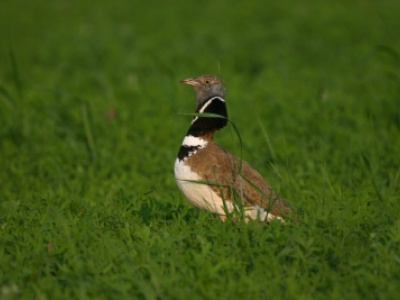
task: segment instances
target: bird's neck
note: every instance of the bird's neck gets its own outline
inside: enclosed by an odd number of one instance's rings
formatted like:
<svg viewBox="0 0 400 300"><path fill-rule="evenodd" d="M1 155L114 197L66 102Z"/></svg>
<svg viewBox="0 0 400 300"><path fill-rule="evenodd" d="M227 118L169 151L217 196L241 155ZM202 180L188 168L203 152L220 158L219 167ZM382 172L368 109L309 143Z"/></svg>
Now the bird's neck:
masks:
<svg viewBox="0 0 400 300"><path fill-rule="evenodd" d="M201 114L215 114L220 116L213 116L207 115L203 116L199 115L194 117L187 133L180 148L177 159L182 160L196 153L205 147L211 142L212 142L214 133L227 125L227 111L225 101L222 97L218 97L214 96L205 101L197 108L196 113Z"/></svg>
<svg viewBox="0 0 400 300"><path fill-rule="evenodd" d="M191 135L196 137L200 137L205 135L209 137L211 132L211 140L214 132L226 126L228 116L225 101L223 97L214 96L202 102L196 110L196 113L201 114L215 114L220 116L214 117L210 115L201 116L199 115L194 117L188 130L187 135Z"/></svg>

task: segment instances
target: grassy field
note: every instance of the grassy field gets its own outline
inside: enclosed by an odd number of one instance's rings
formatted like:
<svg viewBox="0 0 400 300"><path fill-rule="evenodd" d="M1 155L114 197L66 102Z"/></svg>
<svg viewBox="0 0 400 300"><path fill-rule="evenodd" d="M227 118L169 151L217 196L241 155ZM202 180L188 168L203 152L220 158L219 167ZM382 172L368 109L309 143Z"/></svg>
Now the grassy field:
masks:
<svg viewBox="0 0 400 300"><path fill-rule="evenodd" d="M397 299L400 293L400 2L396 1L245 1L154 1L65 1L15 1L0 2L0 299L368 299ZM173 162L191 119L182 113L193 113L195 106L193 90L180 84L178 80L209 72L221 76L226 86L229 112L242 137L243 155L297 211L299 225L223 223L213 215L193 208L179 192L173 176ZM217 141L233 152L239 146L232 129L228 128L218 133Z"/></svg>

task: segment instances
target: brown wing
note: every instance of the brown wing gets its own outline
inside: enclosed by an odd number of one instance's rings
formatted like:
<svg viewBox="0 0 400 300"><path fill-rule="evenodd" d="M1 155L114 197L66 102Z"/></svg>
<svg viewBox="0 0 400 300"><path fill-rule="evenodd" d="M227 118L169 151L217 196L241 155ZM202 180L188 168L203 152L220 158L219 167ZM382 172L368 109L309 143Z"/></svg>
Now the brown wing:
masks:
<svg viewBox="0 0 400 300"><path fill-rule="evenodd" d="M221 197L227 201L233 201L235 192L243 201L245 206L260 206L276 216L286 215L291 212L286 203L275 194L259 173L252 168L248 163L242 160L242 164L241 175L238 174L240 159L236 157L221 147L211 141L207 146L207 151L200 151L194 155L188 158L192 167L193 171L203 175L207 181L214 183L213 188Z"/></svg>

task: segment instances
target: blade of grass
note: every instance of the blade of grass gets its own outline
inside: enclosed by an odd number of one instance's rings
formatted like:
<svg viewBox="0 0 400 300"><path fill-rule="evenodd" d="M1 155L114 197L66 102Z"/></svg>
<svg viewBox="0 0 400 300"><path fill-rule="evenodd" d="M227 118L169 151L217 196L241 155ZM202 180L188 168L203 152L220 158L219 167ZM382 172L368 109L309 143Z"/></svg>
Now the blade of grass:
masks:
<svg viewBox="0 0 400 300"><path fill-rule="evenodd" d="M13 49L10 48L9 51L9 55L11 63L12 71L12 75L15 86L16 89L20 98L23 98L23 88L21 80L19 73L19 71L15 55Z"/></svg>
<svg viewBox="0 0 400 300"><path fill-rule="evenodd" d="M88 111L87 104L86 104L82 106L82 114L84 125L84 129L86 138L87 148L90 156L93 161L96 157L95 144L91 128L91 126L88 115Z"/></svg>
<svg viewBox="0 0 400 300"><path fill-rule="evenodd" d="M13 100L11 96L6 89L6 88L1 85L0 86L0 93L2 96L1 98L5 106L6 106L10 109L14 109L15 108L12 102L12 100Z"/></svg>
<svg viewBox="0 0 400 300"><path fill-rule="evenodd" d="M370 162L370 161L364 151L361 151L361 156L364 163L369 174L376 193L379 201L382 202L384 201L380 190L379 189L374 175L372 169Z"/></svg>
<svg viewBox="0 0 400 300"><path fill-rule="evenodd" d="M276 157L275 152L273 148L268 135L267 132L260 119L258 119L258 122L261 128L263 134L266 141L272 157L274 161L276 161Z"/></svg>

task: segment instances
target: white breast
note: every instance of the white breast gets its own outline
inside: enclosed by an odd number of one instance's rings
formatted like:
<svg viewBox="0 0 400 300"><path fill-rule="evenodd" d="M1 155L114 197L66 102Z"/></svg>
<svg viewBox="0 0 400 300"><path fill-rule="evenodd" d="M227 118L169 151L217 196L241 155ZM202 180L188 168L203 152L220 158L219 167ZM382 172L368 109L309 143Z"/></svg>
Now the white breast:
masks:
<svg viewBox="0 0 400 300"><path fill-rule="evenodd" d="M224 206L224 202L222 198L218 195L207 185L201 182L193 182L196 181L200 181L202 180L199 175L191 171L190 167L186 164L185 160L176 159L174 168L175 176L178 185L180 189L188 200L194 205L199 208L208 210L220 215L225 215ZM233 211L233 205L229 202L225 203L227 211Z"/></svg>

